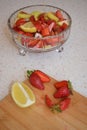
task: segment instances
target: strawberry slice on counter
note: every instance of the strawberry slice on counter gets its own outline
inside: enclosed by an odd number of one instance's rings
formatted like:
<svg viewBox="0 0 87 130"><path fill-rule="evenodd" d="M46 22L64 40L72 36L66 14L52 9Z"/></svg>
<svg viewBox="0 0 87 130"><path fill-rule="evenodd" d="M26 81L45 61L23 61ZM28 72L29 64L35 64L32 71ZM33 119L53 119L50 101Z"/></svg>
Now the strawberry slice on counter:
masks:
<svg viewBox="0 0 87 130"><path fill-rule="evenodd" d="M52 106L53 108L54 104L48 95L45 95L45 101L47 106L51 108Z"/></svg>

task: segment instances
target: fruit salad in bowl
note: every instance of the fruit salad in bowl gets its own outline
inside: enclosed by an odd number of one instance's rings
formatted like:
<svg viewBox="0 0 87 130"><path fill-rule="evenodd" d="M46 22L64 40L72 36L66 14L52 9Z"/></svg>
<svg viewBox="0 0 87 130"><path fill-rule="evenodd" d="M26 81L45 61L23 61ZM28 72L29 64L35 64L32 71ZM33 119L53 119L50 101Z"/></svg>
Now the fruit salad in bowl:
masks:
<svg viewBox="0 0 87 130"><path fill-rule="evenodd" d="M20 53L20 54L24 55L27 51L30 52L44 52L53 50L57 49L62 45L65 43L68 38L70 33L71 25L72 21L70 16L67 12L60 8L49 5L32 5L20 9L16 11L12 14L11 15L8 20L8 25L12 33L13 40L14 40L19 49Z"/></svg>

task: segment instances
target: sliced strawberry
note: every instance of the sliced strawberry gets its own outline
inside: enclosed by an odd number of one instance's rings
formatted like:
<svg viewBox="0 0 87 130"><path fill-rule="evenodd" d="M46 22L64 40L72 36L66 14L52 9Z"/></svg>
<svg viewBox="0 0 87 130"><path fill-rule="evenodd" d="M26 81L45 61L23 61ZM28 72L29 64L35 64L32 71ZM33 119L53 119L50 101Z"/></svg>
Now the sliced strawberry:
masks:
<svg viewBox="0 0 87 130"><path fill-rule="evenodd" d="M52 38L49 38L45 39L46 45L56 46L56 43L58 43L58 38L56 37Z"/></svg>
<svg viewBox="0 0 87 130"><path fill-rule="evenodd" d="M55 24L55 26L53 28L54 33L57 34L61 33L62 31L62 29L59 25Z"/></svg>
<svg viewBox="0 0 87 130"><path fill-rule="evenodd" d="M66 98L60 102L59 106L62 111L63 111L69 107L71 100L70 98Z"/></svg>
<svg viewBox="0 0 87 130"><path fill-rule="evenodd" d="M47 106L49 107L53 107L54 105L54 104L48 95L45 95L45 101Z"/></svg>
<svg viewBox="0 0 87 130"><path fill-rule="evenodd" d="M29 38L21 37L21 41L22 45L27 45L29 42L30 41Z"/></svg>
<svg viewBox="0 0 87 130"><path fill-rule="evenodd" d="M24 24L25 22L26 24L26 20L23 18L21 18L17 20L15 24L16 27L17 25L17 27Z"/></svg>
<svg viewBox="0 0 87 130"><path fill-rule="evenodd" d="M29 42L28 47L32 47L36 46L37 43L38 45L39 39L31 39Z"/></svg>
<svg viewBox="0 0 87 130"><path fill-rule="evenodd" d="M46 27L42 29L41 32L42 36L44 37L45 36L49 36L50 34L50 32L49 27Z"/></svg>
<svg viewBox="0 0 87 130"><path fill-rule="evenodd" d="M36 88L42 90L44 90L44 86L43 83L40 78L36 73L31 71L27 71L27 75L29 78L30 83Z"/></svg>
<svg viewBox="0 0 87 130"><path fill-rule="evenodd" d="M42 25L40 21L39 20L34 22L34 26L36 27L38 32L41 32L42 28Z"/></svg>
<svg viewBox="0 0 87 130"><path fill-rule="evenodd" d="M40 20L42 24L45 23L46 19L45 21L45 13L41 13L38 18L39 22Z"/></svg>
<svg viewBox="0 0 87 130"><path fill-rule="evenodd" d="M63 14L62 14L60 10L57 10L56 12L56 16L60 19L58 20L64 20Z"/></svg>
<svg viewBox="0 0 87 130"><path fill-rule="evenodd" d="M23 35L26 33L22 31L19 27L15 26L14 25L13 30L20 34L24 34Z"/></svg>
<svg viewBox="0 0 87 130"><path fill-rule="evenodd" d="M31 37L35 36L34 35L33 33L27 32L26 31L25 35Z"/></svg>
<svg viewBox="0 0 87 130"><path fill-rule="evenodd" d="M29 21L31 21L34 25L35 19L34 15L31 15L29 19Z"/></svg>
<svg viewBox="0 0 87 130"><path fill-rule="evenodd" d="M39 43L34 46L34 47L39 48L43 48L44 47L44 43L43 40L39 40L38 42Z"/></svg>
<svg viewBox="0 0 87 130"><path fill-rule="evenodd" d="M39 70L35 70L34 72L39 76L42 82L49 82L50 81L50 77L46 74L43 72Z"/></svg>
<svg viewBox="0 0 87 130"><path fill-rule="evenodd" d="M64 86L68 87L68 81L66 80L62 80L64 81L58 81L53 85L57 88L64 87Z"/></svg>
<svg viewBox="0 0 87 130"><path fill-rule="evenodd" d="M64 30L68 28L68 25L65 23L63 23L63 25L61 27L62 30Z"/></svg>

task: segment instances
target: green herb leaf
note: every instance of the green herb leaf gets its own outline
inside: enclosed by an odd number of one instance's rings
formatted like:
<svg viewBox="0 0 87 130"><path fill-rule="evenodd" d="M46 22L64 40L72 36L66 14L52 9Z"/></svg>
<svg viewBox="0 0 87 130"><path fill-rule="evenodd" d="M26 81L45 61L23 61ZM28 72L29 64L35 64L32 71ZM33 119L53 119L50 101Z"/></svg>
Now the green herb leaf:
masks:
<svg viewBox="0 0 87 130"><path fill-rule="evenodd" d="M30 75L35 71L30 70L27 70L27 76L29 79Z"/></svg>

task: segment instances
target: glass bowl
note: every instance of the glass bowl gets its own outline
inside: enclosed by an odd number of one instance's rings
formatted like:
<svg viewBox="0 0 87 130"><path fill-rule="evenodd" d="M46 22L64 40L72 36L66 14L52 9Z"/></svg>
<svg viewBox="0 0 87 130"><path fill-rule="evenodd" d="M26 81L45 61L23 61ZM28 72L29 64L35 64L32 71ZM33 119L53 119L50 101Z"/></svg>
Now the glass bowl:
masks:
<svg viewBox="0 0 87 130"><path fill-rule="evenodd" d="M71 25L72 21L70 16L67 12L60 8L49 5L29 5L31 6L24 7L19 9L13 13L11 15L8 20L8 25L10 30L12 34L12 37L17 46L19 50L19 52L21 55L25 55L27 51L28 52L46 52L58 49L66 42L69 37L70 32L71 28ZM25 35L21 33L19 33L13 29L14 23L15 20L19 12L25 12L30 13L34 11L50 12L57 12L55 11L60 10L63 16L68 22L69 24L67 28L59 33L55 34L56 35L51 35L42 37L41 34L39 37L37 33L37 36L33 36L33 37ZM31 41L32 42L34 43L34 41L38 43L32 46L30 46Z"/></svg>

